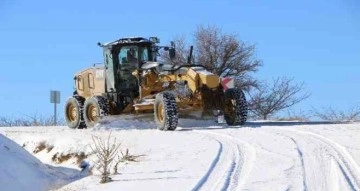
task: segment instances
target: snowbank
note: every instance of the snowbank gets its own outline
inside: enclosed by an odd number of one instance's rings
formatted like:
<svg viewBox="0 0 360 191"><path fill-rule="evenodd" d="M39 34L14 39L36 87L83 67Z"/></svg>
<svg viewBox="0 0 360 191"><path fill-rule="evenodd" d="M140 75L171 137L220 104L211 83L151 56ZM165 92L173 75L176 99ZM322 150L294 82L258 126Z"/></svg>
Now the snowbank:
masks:
<svg viewBox="0 0 360 191"><path fill-rule="evenodd" d="M70 182L71 178L68 177L59 170L53 167L50 167L44 164L17 144L3 135L0 134L0 186L1 190L18 191L22 190L33 191L39 191L48 190L52 188L57 188L65 184Z"/></svg>

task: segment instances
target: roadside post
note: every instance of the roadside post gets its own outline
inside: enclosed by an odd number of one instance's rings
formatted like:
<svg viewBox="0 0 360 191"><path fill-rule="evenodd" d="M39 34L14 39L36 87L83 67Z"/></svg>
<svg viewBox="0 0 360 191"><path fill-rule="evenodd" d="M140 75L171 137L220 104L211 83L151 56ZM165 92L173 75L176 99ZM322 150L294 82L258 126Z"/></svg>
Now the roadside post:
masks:
<svg viewBox="0 0 360 191"><path fill-rule="evenodd" d="M52 90L50 92L50 103L54 103L54 126L56 126L57 120L57 104L61 103L60 102L60 91Z"/></svg>

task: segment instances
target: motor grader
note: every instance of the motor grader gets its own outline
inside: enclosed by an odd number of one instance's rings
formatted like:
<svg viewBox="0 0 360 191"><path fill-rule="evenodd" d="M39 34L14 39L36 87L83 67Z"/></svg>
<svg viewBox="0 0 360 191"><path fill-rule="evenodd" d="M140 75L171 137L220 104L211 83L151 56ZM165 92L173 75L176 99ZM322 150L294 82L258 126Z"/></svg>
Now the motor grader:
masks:
<svg viewBox="0 0 360 191"><path fill-rule="evenodd" d="M179 114L194 111L204 112L213 110L222 111L224 115L224 118L228 125L240 125L244 124L247 118L247 104L244 94L241 90L233 88L227 89L222 85L220 77L210 72L203 65L196 65L188 63L184 65L174 65L170 63L162 63L158 61L159 51L162 49L165 53L167 52L172 61L175 57L175 46L172 42L170 46L158 46L159 40L157 37L144 38L140 37L122 38L112 42L98 45L103 48L104 64L100 65L95 65L77 73L74 78L75 84L73 96L66 101L65 108L65 118L67 123L70 128L89 128L93 126L106 115L136 114L153 112L156 124L159 130L175 130L177 127Z"/></svg>

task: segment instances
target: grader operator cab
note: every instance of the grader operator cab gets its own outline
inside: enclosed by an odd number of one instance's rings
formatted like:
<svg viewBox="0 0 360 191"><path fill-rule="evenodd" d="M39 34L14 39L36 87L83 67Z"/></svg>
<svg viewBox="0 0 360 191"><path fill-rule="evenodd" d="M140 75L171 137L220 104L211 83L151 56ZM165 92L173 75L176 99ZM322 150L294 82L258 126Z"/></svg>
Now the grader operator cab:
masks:
<svg viewBox="0 0 360 191"><path fill-rule="evenodd" d="M131 114L153 112L158 129L163 130L175 130L177 126L179 112L219 110L223 111L225 119L228 125L241 125L245 123L247 116L247 105L244 94L240 89L224 89L220 82L220 77L210 72L203 65L192 65L189 63L186 65L177 66L170 64L159 63L157 59L160 49L167 50L171 59L175 58L175 47L173 43L169 46L158 46L159 38L153 37L148 39L140 37L135 38L124 38L105 44L97 43L103 49L104 61L104 65L90 67L80 72L75 75L75 90L72 97L68 99L65 105L65 118L67 123L70 128L81 128L92 127L104 116L110 115Z"/></svg>

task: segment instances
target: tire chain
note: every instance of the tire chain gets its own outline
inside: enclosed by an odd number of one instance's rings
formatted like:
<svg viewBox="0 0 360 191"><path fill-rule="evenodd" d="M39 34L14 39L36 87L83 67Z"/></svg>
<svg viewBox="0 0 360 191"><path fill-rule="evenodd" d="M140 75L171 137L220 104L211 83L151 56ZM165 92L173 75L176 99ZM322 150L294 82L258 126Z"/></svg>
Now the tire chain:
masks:
<svg viewBox="0 0 360 191"><path fill-rule="evenodd" d="M178 115L175 98L173 94L169 92L163 92L162 95L164 102L164 109L166 113L167 118L166 120L165 129L163 130L175 130L177 126L178 122Z"/></svg>
<svg viewBox="0 0 360 191"><path fill-rule="evenodd" d="M77 102L79 106L80 121L79 124L78 128L80 129L82 128L86 128L86 126L83 114L84 112L84 105L85 99L77 95L74 95L73 97Z"/></svg>
<svg viewBox="0 0 360 191"><path fill-rule="evenodd" d="M246 121L247 120L248 108L246 100L244 93L240 90L238 89L234 89L233 93L232 91L233 99L234 97L236 103L235 108L236 118L236 122L234 123L238 124L243 125Z"/></svg>
<svg viewBox="0 0 360 191"><path fill-rule="evenodd" d="M99 107L100 112L99 113L99 117L104 116L110 115L109 114L109 104L106 98L105 98L101 96L94 96L94 99L97 100Z"/></svg>

